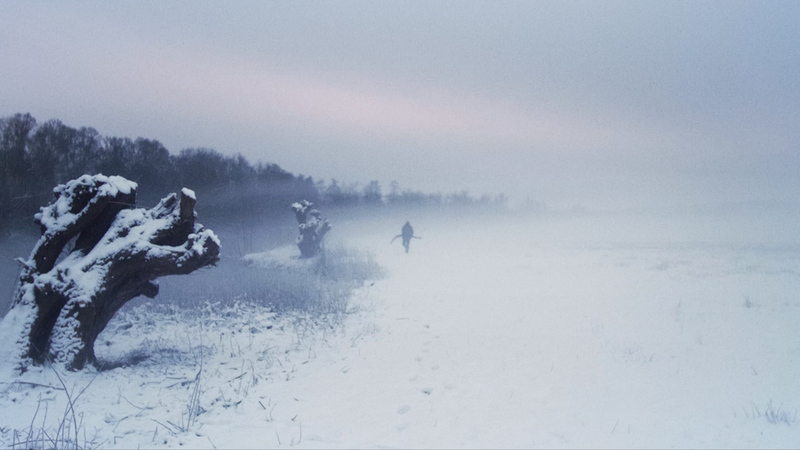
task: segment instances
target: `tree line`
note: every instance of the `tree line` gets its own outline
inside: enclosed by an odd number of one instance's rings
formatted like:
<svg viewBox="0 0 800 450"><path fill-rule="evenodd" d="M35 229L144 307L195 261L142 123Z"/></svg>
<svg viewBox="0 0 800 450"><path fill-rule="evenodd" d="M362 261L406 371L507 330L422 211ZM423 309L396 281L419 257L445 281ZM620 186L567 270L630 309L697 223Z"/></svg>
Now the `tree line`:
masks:
<svg viewBox="0 0 800 450"><path fill-rule="evenodd" d="M240 154L229 156L209 148L186 148L174 155L155 139L104 136L92 127L72 128L55 119L40 123L31 115L20 113L0 120L0 225L29 220L32 215L51 200L53 187L86 174L120 175L139 184L139 203L154 202L168 193L187 186L203 196L203 214L207 216L272 211L284 213L293 202L303 199L327 206L400 205L449 205L500 204L505 202L504 196L472 198L465 192L450 195L428 194L408 189L401 189L398 183L392 182L389 193L384 194L378 181L371 181L365 185L341 183L335 179L327 183L302 174L295 175L274 164L260 162L253 164Z"/></svg>

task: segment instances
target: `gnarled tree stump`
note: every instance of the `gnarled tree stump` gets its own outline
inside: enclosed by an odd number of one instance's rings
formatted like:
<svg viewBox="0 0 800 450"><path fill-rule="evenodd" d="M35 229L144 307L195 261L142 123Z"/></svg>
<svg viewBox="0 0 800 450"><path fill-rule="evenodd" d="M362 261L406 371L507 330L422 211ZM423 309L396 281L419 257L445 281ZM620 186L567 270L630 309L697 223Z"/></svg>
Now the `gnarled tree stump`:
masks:
<svg viewBox="0 0 800 450"><path fill-rule="evenodd" d="M296 243L301 253L301 256L305 258L313 257L319 253L324 237L327 233L332 228L327 219L323 219L320 212L316 209L312 209L313 203L303 200L292 204L292 209L296 216L299 226L300 235L296 238Z"/></svg>
<svg viewBox="0 0 800 450"><path fill-rule="evenodd" d="M154 280L165 275L188 274L202 267L215 264L219 259L220 242L213 232L196 223L194 208L196 200L191 190L183 189L180 195L171 193L152 209L134 208L137 184L120 177L98 175L84 176L54 188L55 200L34 217L41 227L42 235L27 261L19 260L23 265L19 287L14 296L11 310L3 320L2 327L11 327L18 337L15 350L21 372L31 364L40 364L47 360L65 364L70 370L80 370L88 363L96 363L94 352L95 340L118 310L128 301L141 295L153 298L160 290ZM65 256L65 249L71 241L75 243Z"/></svg>

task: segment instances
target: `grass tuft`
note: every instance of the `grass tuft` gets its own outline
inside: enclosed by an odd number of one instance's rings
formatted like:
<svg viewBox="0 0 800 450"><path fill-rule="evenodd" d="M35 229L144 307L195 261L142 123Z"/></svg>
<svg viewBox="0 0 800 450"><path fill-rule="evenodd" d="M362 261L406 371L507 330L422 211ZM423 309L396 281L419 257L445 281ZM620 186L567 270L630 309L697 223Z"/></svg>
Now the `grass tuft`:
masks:
<svg viewBox="0 0 800 450"><path fill-rule="evenodd" d="M797 415L797 410L791 413L783 408L783 404L779 405L776 409L771 399L763 410L763 411L754 403L752 403L749 411L743 408L746 417L753 419L762 417L772 424L784 424L790 426L796 423Z"/></svg>
<svg viewBox="0 0 800 450"><path fill-rule="evenodd" d="M43 399L41 393L39 393L37 407L31 419L29 427L23 430L13 429L4 431L11 431L10 449L82 449L97 448L102 446L103 442L98 442L97 436L87 437L85 425L83 421L83 414L76 411L75 405L78 400L92 384L96 376L76 395L67 386L62 377L55 368L51 367L62 387L57 389L62 390L67 398L65 410L60 419L54 424L48 422L48 400ZM39 413L43 410L43 417L39 419Z"/></svg>

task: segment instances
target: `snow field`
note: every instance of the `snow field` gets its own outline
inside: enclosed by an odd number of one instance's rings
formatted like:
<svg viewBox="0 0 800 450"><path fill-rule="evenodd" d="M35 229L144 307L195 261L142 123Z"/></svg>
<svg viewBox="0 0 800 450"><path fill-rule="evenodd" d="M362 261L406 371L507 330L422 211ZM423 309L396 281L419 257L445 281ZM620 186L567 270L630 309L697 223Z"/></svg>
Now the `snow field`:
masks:
<svg viewBox="0 0 800 450"><path fill-rule="evenodd" d="M373 393L365 392L366 378L353 387L362 391L355 402L363 407L364 398L382 398L381 392L403 386L405 401L397 401L398 418L390 422L391 408L384 406L385 424L356 446L441 447L648 447L747 446L793 447L798 441L796 415L800 402L796 392L800 347L794 342L800 310L800 259L792 249L769 249L738 246L635 242L629 245L570 242L558 243L530 237L514 223L495 226L429 229L408 256L396 251L384 257L393 274L383 285L386 304L377 321L386 339L397 343L389 349L379 341L362 345L362 355L375 345L375 372L388 363L380 352L391 354L405 381L394 372L392 382L378 382ZM509 239L487 239L480 236L501 236Z"/></svg>
<svg viewBox="0 0 800 450"><path fill-rule="evenodd" d="M273 447L282 438L289 444L300 440L300 423L292 421L295 400L273 390L285 383L290 383L305 365L317 358L316 348L351 346L356 337L347 337L343 328L312 318L279 319L263 309L243 305L221 310L211 306L205 313L163 310L155 311L144 306L125 311L115 318L98 340L97 356L108 363L103 371L66 372L60 367L37 368L12 381L3 383L3 444L10 447L31 426L35 436L55 436L65 415L71 421L71 412L63 413L70 403L57 378L63 378L73 400L80 430L79 445L94 448L180 447L184 445L191 448L236 447ZM244 436L238 427L245 424L249 431ZM49 437L44 437L44 447L52 447ZM216 430L210 436L204 429ZM230 437L226 430L234 430Z"/></svg>
<svg viewBox="0 0 800 450"><path fill-rule="evenodd" d="M373 224L344 237L350 244L371 250L389 272L389 278L368 283L351 298L351 311L342 322L288 315L282 317L244 305L211 306L202 311L135 307L116 317L98 342L98 357L130 365L100 372L59 373L72 394L86 389L74 403L85 446L116 447L266 448L279 447L619 447L796 447L800 439L798 428L800 347L796 340L800 315L800 257L793 245L757 246L725 239L703 243L633 235L626 229L581 232L571 223L526 222L449 225L411 220L420 236L406 255L399 243L387 245L395 230ZM2 445L14 443L14 431L45 429L53 437L68 403L54 369L46 367L0 383Z"/></svg>

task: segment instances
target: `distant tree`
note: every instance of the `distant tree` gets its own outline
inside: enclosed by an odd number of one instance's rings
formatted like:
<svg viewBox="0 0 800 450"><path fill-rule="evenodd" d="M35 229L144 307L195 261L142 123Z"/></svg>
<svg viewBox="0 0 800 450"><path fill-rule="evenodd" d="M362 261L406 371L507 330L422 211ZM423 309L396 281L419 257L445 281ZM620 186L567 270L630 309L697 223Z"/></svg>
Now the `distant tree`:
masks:
<svg viewBox="0 0 800 450"><path fill-rule="evenodd" d="M500 193L493 198L493 202L494 206L502 208L507 208L508 206L508 198L504 193Z"/></svg>
<svg viewBox="0 0 800 450"><path fill-rule="evenodd" d="M70 158L65 163L65 177L67 180L77 178L84 174L91 174L99 172L99 161L101 157L102 145L102 138L96 130L92 128L82 127L76 131L73 141L73 147Z"/></svg>
<svg viewBox="0 0 800 450"><path fill-rule="evenodd" d="M314 187L316 191L317 191L319 195L318 199L319 203L325 203L326 201L326 195L327 187L325 181L321 179L318 180L314 182Z"/></svg>
<svg viewBox="0 0 800 450"><path fill-rule="evenodd" d="M128 178L133 179L131 168L135 157L135 147L133 141L128 138L109 137L104 139L99 166L100 172L104 174L122 176Z"/></svg>
<svg viewBox="0 0 800 450"><path fill-rule="evenodd" d="M391 204L395 204L399 203L400 199L401 191L399 182L393 179L390 183L390 191L387 197L387 202Z"/></svg>
<svg viewBox="0 0 800 450"><path fill-rule="evenodd" d="M259 163L253 166L243 155L226 156L210 148L186 149L174 156L157 140L139 138L103 137L94 128L73 129L56 120L51 120L37 127L36 120L28 114L18 114L11 117L0 119L0 226L15 217L27 217L49 198L52 186L77 178L84 174L100 173L119 176L141 183L138 196L149 201L159 199L166 193L186 185L204 193L203 214L213 212L226 215L258 211L270 211L281 214L297 197L320 203L324 193L311 177L295 176L275 164ZM335 201L341 204L358 203L361 194L352 186L338 187L340 192Z"/></svg>
<svg viewBox="0 0 800 450"><path fill-rule="evenodd" d="M256 173L256 169L249 163L245 157L240 154L234 156L227 159L227 178L230 184L240 186L255 180Z"/></svg>
<svg viewBox="0 0 800 450"><path fill-rule="evenodd" d="M29 167L25 160L26 158L26 147L29 136L36 126L36 119L29 114L16 114L14 116L0 120L0 156L2 156L0 163L5 171L13 171L17 173L24 173Z"/></svg>
<svg viewBox="0 0 800 450"><path fill-rule="evenodd" d="M173 179L173 172L172 163L169 152L159 141L141 138L137 138L133 143L131 156L127 170L130 177L138 183L157 191L161 191L176 185Z"/></svg>
<svg viewBox="0 0 800 450"><path fill-rule="evenodd" d="M51 193L50 188L66 180L69 164L74 158L74 144L78 130L67 126L57 120L50 120L38 127L30 138L28 145L28 156L31 168L30 172L33 192L37 204L44 203Z"/></svg>
<svg viewBox="0 0 800 450"><path fill-rule="evenodd" d="M361 194L357 183L352 183L345 185L340 183L336 179L332 179L330 183L325 189L323 198L325 204L333 206L350 206L357 205L361 197Z"/></svg>
<svg viewBox="0 0 800 450"><path fill-rule="evenodd" d="M442 205L443 202L441 194L426 194L422 192L409 189L402 190L399 183L396 181L392 181L390 185L390 192L386 198L387 204L394 205L421 206Z"/></svg>
<svg viewBox="0 0 800 450"><path fill-rule="evenodd" d="M461 192L448 195L446 201L450 204L456 206L462 206L469 205L472 201L467 191L461 191Z"/></svg>
<svg viewBox="0 0 800 450"><path fill-rule="evenodd" d="M336 205L341 204L343 197L343 192L341 187L336 179L332 179L325 190L324 197L326 203L332 205Z"/></svg>
<svg viewBox="0 0 800 450"><path fill-rule="evenodd" d="M292 174L284 170L276 164L265 164L259 162L255 167L255 174L258 181L267 183L291 181L294 178ZM300 178L302 178L301 174Z"/></svg>
<svg viewBox="0 0 800 450"><path fill-rule="evenodd" d="M305 177L301 174L292 180L292 185L289 191L285 192L285 194L289 194L296 198L303 198L313 203L320 202L320 192L318 189L318 184L311 176Z"/></svg>
<svg viewBox="0 0 800 450"><path fill-rule="evenodd" d="M520 205L518 209L522 212L532 214L541 214L547 211L547 205L543 202L535 200L530 197L526 197L525 201Z"/></svg>
<svg viewBox="0 0 800 450"><path fill-rule="evenodd" d="M0 120L0 223L8 220L13 212L21 209L28 189L28 173L30 169L30 162L26 155L27 142L30 134L36 125L36 120L29 114L17 114L11 117Z"/></svg>
<svg viewBox="0 0 800 450"><path fill-rule="evenodd" d="M196 190L204 190L222 187L227 184L228 165L224 156L215 150L207 148L185 149L181 151L174 161L181 181L181 185L190 187Z"/></svg>
<svg viewBox="0 0 800 450"><path fill-rule="evenodd" d="M372 180L364 187L363 192L363 200L365 204L374 205L381 204L383 200L380 184L377 180Z"/></svg>

